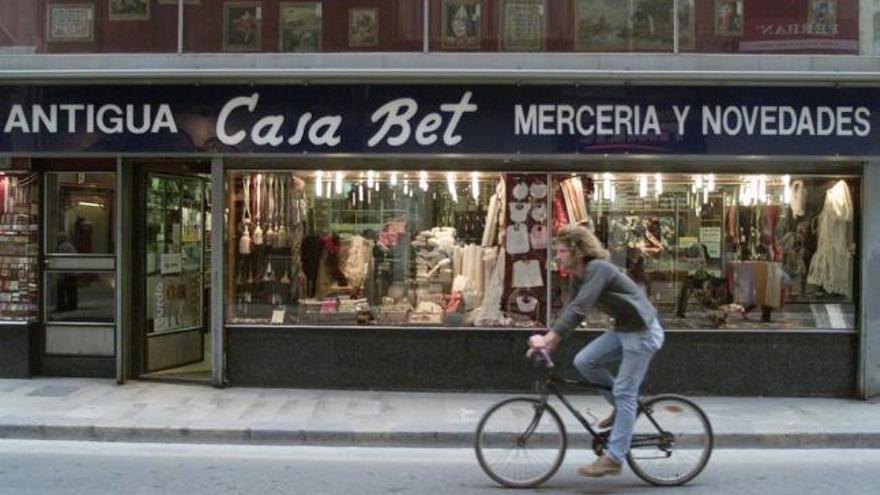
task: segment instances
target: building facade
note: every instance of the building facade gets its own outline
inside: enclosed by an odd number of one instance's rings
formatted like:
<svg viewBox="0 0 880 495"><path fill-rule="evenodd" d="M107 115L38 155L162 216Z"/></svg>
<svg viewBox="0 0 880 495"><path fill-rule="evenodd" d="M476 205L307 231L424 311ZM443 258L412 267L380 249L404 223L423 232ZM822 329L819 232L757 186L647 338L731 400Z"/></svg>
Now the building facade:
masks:
<svg viewBox="0 0 880 495"><path fill-rule="evenodd" d="M0 277L0 376L90 376L197 381L222 385L430 390L503 390L529 387L530 368L523 358L527 336L550 327L568 293L569 275L553 266L553 233L573 222L591 227L607 246L615 263L645 289L667 331L667 343L656 359L646 390L731 395L873 397L880 389L880 332L876 304L880 271L880 220L870 206L880 197L880 102L872 1L637 0L623 3L594 0L198 1L110 2L5 2L0 20L0 202L3 206ZM568 356L615 322L594 311L560 352Z"/></svg>

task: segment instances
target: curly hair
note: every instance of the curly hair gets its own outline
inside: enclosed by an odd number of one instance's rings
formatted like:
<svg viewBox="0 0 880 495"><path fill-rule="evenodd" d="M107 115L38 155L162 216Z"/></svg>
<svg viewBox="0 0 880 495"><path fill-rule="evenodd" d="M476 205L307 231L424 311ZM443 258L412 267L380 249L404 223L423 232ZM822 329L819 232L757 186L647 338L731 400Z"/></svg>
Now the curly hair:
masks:
<svg viewBox="0 0 880 495"><path fill-rule="evenodd" d="M558 231L555 238L555 242L565 244L574 254L579 256L586 262L596 259L606 260L610 259L610 254L604 247L600 240L596 237L594 233L584 226L576 225L566 225Z"/></svg>

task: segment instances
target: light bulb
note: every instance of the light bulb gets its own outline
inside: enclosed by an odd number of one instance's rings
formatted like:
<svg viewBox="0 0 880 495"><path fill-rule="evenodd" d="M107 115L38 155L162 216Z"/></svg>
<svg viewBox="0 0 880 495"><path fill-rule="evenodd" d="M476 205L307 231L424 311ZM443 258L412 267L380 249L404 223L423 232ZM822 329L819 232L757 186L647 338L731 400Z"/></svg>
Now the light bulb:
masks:
<svg viewBox="0 0 880 495"><path fill-rule="evenodd" d="M390 175L390 185L393 186L397 186L398 182L397 172L391 172Z"/></svg>
<svg viewBox="0 0 880 495"><path fill-rule="evenodd" d="M428 190L428 186L427 177L428 177L427 172L423 171L419 171L419 186L423 191L427 191Z"/></svg>
<svg viewBox="0 0 880 495"><path fill-rule="evenodd" d="M335 177L335 194L337 195L342 195L344 173L340 172L336 172Z"/></svg>
<svg viewBox="0 0 880 495"><path fill-rule="evenodd" d="M471 172L471 189L472 195L475 201L479 200L479 172Z"/></svg>
<svg viewBox="0 0 880 495"><path fill-rule="evenodd" d="M645 198L648 194L648 176L643 174L639 176L639 198Z"/></svg>
<svg viewBox="0 0 880 495"><path fill-rule="evenodd" d="M458 199L457 194L455 182L455 174L452 172L448 172L446 176L447 180L447 184L450 195L454 203L457 203Z"/></svg>

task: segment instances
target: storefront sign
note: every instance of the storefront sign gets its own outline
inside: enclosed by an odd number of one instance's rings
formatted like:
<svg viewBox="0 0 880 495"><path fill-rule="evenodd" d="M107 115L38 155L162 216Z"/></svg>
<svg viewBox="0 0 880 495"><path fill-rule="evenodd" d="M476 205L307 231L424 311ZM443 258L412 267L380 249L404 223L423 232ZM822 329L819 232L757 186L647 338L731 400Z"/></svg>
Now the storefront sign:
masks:
<svg viewBox="0 0 880 495"><path fill-rule="evenodd" d="M0 153L100 153L211 154L386 153L583 154L812 155L880 155L880 90L869 88L623 87L476 85L174 86L36 86L0 87Z"/></svg>

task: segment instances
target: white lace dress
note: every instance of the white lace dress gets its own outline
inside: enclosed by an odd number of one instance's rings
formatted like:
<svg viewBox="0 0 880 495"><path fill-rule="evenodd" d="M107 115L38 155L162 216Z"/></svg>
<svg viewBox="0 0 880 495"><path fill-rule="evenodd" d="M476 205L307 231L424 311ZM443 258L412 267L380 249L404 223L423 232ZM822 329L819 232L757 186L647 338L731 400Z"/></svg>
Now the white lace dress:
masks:
<svg viewBox="0 0 880 495"><path fill-rule="evenodd" d="M853 207L848 185L842 179L826 192L824 206L818 218L818 236L817 249L811 260L807 283L822 287L826 292L850 297L852 292L853 262L852 248L853 244Z"/></svg>

